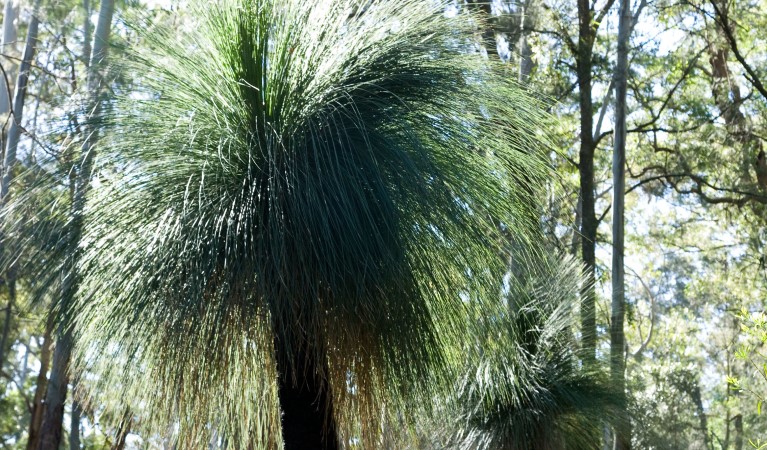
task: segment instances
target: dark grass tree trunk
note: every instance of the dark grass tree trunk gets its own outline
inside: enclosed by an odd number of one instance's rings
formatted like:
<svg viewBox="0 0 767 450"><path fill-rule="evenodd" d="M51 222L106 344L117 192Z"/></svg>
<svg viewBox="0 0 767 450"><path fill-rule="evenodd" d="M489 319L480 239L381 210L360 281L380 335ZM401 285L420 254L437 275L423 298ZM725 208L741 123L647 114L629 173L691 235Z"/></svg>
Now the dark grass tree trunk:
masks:
<svg viewBox="0 0 767 450"><path fill-rule="evenodd" d="M743 450L743 417L740 413L731 419L734 421L735 435L734 450Z"/></svg>
<svg viewBox="0 0 767 450"><path fill-rule="evenodd" d="M282 412L282 427L285 450L340 450L337 436L337 428L332 416L333 406L326 381L316 375L322 371L311 351L305 349L289 360L283 348L278 343L276 347L279 365L283 367L280 371L278 395Z"/></svg>

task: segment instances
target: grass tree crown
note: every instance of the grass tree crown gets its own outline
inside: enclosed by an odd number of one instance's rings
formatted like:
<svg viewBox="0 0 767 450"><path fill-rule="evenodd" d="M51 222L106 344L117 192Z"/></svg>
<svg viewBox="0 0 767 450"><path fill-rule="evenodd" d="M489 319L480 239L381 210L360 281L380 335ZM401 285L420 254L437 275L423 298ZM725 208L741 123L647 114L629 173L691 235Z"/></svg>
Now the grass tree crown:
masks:
<svg viewBox="0 0 767 450"><path fill-rule="evenodd" d="M76 327L79 369L96 373L101 386L119 386L122 393L115 401L130 401L149 427L176 426L186 449L208 441L213 430L235 448L279 446L280 422L276 374L309 359L316 362L308 376L324 381L334 406L330 412L340 434L373 447L386 411L407 411L409 404L452 382L454 362L475 313L503 306L499 294L507 266L506 248L510 235L518 245L532 248L537 242L536 198L549 172L540 127L544 119L535 102L501 76L493 63L471 51L478 19L468 13L448 14L450 2L411 0L342 1L318 0L227 0L201 4L195 25L181 32L152 28L123 69L140 75L138 92L112 99L97 123L106 134L98 150L102 186L92 190L85 216Z"/></svg>

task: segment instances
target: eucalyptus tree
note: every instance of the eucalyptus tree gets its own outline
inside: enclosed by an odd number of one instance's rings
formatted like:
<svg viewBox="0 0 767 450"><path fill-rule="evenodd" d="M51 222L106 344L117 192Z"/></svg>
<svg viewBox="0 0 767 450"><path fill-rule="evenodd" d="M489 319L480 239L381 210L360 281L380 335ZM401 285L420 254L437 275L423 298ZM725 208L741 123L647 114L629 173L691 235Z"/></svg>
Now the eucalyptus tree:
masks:
<svg viewBox="0 0 767 450"><path fill-rule="evenodd" d="M3 55L15 56L16 43L18 30L17 24L19 8L18 0L6 0L3 10L2 41L0 45ZM5 69L14 67L15 63L8 57L4 66L5 72L1 82L0 95L0 115L5 115L10 113L11 105L11 93L12 87L10 83L9 76L13 75L14 71Z"/></svg>
<svg viewBox="0 0 767 450"><path fill-rule="evenodd" d="M90 401L143 413L135 425L156 431L174 430L180 448L197 448L217 437L231 448L336 448L351 441L376 449L382 422L391 416L408 417L453 386L464 342L478 320L507 310L500 293L507 270L508 235L522 248L520 258L534 253L540 239L536 201L550 173L542 114L536 102L500 75L498 63L470 53L477 17L469 13L445 14L450 2L396 1L311 1L229 0L213 5L200 3L196 21L180 31L149 25L138 47L119 69L138 75L137 90L112 98L92 124L103 136L96 165L101 181L85 204L78 258L78 288L70 312L61 317L75 331L74 367L94 379ZM99 396L99 386L120 389L122 395Z"/></svg>
<svg viewBox="0 0 767 450"><path fill-rule="evenodd" d="M615 96L615 121L613 160L612 166L613 174L613 213L612 236L613 240L612 263L612 292L610 334L610 357L611 377L615 390L625 393L625 334L624 327L626 306L625 291L624 242L625 178L626 156L626 118L627 112L626 103L628 79L628 58L632 23L631 0L620 0L617 51L617 60L614 74ZM618 450L627 450L631 448L631 430L629 421L624 420L614 424L615 432L615 442L614 447Z"/></svg>
<svg viewBox="0 0 767 450"><path fill-rule="evenodd" d="M39 14L41 0L36 0L32 13L27 34L25 48L14 91L11 121L3 156L2 175L0 182L0 206L4 205L8 199L9 188L12 181L17 160L16 156L22 129L23 112L26 98L29 75L38 43ZM7 267L3 272L3 283L7 285L9 299L5 310L2 335L0 339L0 372L5 362L5 351L11 324L12 311L15 306L16 294L16 281L13 267ZM3 245L8 246L10 242L6 241Z"/></svg>

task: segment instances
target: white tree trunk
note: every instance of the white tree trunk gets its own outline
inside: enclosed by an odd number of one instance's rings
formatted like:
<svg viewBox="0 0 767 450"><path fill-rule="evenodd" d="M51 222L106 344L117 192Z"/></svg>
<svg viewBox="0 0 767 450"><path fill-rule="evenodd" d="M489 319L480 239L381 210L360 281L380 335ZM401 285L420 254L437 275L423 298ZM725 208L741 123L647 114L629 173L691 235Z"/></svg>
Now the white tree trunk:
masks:
<svg viewBox="0 0 767 450"><path fill-rule="evenodd" d="M18 6L18 0L6 0L4 8L2 41L0 44L2 53L12 55L16 53ZM6 59L2 62L8 78L3 77L0 83L0 118L10 111L10 79L13 75L15 64L12 60Z"/></svg>
<svg viewBox="0 0 767 450"><path fill-rule="evenodd" d="M37 40L39 23L38 13L41 0L37 0L35 4L32 17L29 26L25 47L24 54L18 76L14 93L13 110L13 115L8 133L6 148L3 163L3 171L2 182L0 185L0 198L4 200L7 194L12 177L12 167L16 162L16 155L21 132L21 123L23 116L23 112L27 85L29 74L38 42Z"/></svg>
<svg viewBox="0 0 767 450"><path fill-rule="evenodd" d="M91 47L91 39L92 29L90 15L91 15L90 0L83 0L84 19L83 30L84 39L83 42L83 49L81 57L83 62L85 65L88 71L90 67L90 61L92 48Z"/></svg>
<svg viewBox="0 0 767 450"><path fill-rule="evenodd" d="M517 50L520 57L518 77L518 82L526 83L533 69L534 65L532 57L533 53L528 41L528 37L530 33L530 29L534 26L535 18L533 14L532 4L532 0L526 0L520 4L520 33L517 45Z"/></svg>
<svg viewBox="0 0 767 450"><path fill-rule="evenodd" d="M615 121L613 167L613 213L612 296L610 333L611 341L610 359L611 363L611 376L616 392L621 393L622 403L625 407L625 338L624 329L625 307L624 270L624 218L626 147L626 108L629 44L632 18L630 0L620 0L620 14L617 56L617 62L614 75L615 97ZM628 450L631 446L631 430L628 415L624 413L614 425L615 430L614 449L619 450Z"/></svg>
<svg viewBox="0 0 767 450"><path fill-rule="evenodd" d="M29 72L36 48L39 22L38 15L40 0L36 0L31 20L29 26L24 55L16 84L13 108L13 113L3 160L2 171L2 177L0 181L0 206L6 202L9 189L13 174L13 168L16 163L16 155L20 137L22 116ZM16 296L14 268L9 268L2 274L5 283L9 289L9 298L4 313L2 337L0 337L0 366L1 368L6 358L5 351L8 344L8 337L11 324L11 318Z"/></svg>

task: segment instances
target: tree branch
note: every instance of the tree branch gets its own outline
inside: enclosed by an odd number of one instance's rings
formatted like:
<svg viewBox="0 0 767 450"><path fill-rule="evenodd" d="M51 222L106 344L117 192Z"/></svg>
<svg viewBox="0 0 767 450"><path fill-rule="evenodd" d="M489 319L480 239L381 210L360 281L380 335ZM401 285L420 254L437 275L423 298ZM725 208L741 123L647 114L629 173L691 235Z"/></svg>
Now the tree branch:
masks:
<svg viewBox="0 0 767 450"><path fill-rule="evenodd" d="M767 101L767 90L761 81L758 75L745 59L738 47L736 39L732 30L729 25L729 19L727 11L722 10L717 4L715 0L711 0L710 3L714 9L716 16L716 20L720 27L736 58L748 75L744 76L760 93Z"/></svg>

